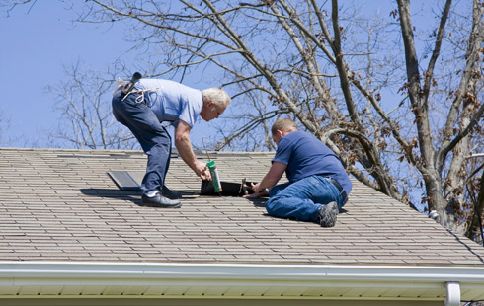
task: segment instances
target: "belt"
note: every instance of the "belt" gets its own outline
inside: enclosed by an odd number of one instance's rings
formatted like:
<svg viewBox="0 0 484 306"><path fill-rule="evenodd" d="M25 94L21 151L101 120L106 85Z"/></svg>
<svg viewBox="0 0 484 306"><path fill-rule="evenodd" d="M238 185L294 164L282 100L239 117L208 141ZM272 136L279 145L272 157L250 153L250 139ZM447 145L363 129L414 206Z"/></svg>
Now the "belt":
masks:
<svg viewBox="0 0 484 306"><path fill-rule="evenodd" d="M344 190L342 186L334 179L332 178L328 178L329 180L340 192Z"/></svg>
<svg viewBox="0 0 484 306"><path fill-rule="evenodd" d="M331 178L328 178L328 179L338 190L342 195L343 201L343 203L346 203L347 199L347 195L346 190L345 192L343 188L335 179Z"/></svg>

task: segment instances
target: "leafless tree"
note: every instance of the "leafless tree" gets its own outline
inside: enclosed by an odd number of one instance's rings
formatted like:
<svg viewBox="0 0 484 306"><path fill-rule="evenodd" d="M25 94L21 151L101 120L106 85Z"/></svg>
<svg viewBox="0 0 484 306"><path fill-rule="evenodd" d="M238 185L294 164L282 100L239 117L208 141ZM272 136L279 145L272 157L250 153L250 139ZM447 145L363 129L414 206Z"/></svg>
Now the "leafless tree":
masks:
<svg viewBox="0 0 484 306"><path fill-rule="evenodd" d="M30 9L31 8L36 4L37 0L0 0L0 8L3 13L4 11L7 16L18 6L25 5L30 5Z"/></svg>
<svg viewBox="0 0 484 306"><path fill-rule="evenodd" d="M170 69L159 74L182 73L187 69L208 65L222 72L225 85L235 92L237 117L243 124L222 138L226 145L241 135L253 136L249 131L256 127L264 129L265 119L285 113L295 117L302 127L319 137L341 155L347 168L358 180L399 200L408 201L409 190L402 188L406 176L416 175L417 180L410 189L422 184L429 209L438 211L442 225L464 232L475 212L463 209L466 196L463 188L470 165L465 158L475 148L481 149L479 125L484 107L479 101L478 90L482 85L480 74L480 45L482 41L482 4L475 0L466 13L468 21L460 34L465 40L465 48L453 54L452 69L442 67L450 57L444 50L450 49L453 31L449 30L448 20L455 17L451 0L445 1L425 50L418 51L409 0L397 0L395 11L390 12L396 22L385 23L382 31L361 22L357 11L341 5L337 0L318 2L314 0L300 1L278 0L227 2L205 0L172 2L142 1L137 2L92 0L83 21L131 22L141 41L159 44L165 52L158 59ZM364 41L353 31L368 27ZM389 90L399 94L401 99L388 94ZM438 118L445 118L439 126ZM269 148L274 145L266 141Z"/></svg>
<svg viewBox="0 0 484 306"><path fill-rule="evenodd" d="M482 16L484 8L479 0L453 2L446 0L436 11L437 22L428 29L415 29L409 0L396 0L394 9L387 18L373 21L363 15L354 2L349 6L336 0L318 1L267 0L225 1L199 0L161 1L145 0L135 1L90 0L80 18L84 22L130 23L132 29L131 38L137 40L138 46L151 50L165 70L157 70L150 75L182 79L188 71L212 71L233 94L234 102L227 114L238 124L232 129L220 129L222 139L216 143L218 148L235 146L237 142L250 148L274 148L269 136L267 120L285 114L296 119L301 127L317 136L341 156L347 170L363 183L405 202L423 202L440 215L439 222L446 227L475 237L471 224L477 215L483 216L483 205L473 204L471 198L477 198L477 189L467 188L470 173L480 168L482 158L470 162L468 156L483 149L480 125L484 108L482 104L481 50L483 30ZM415 199L415 192L420 189L425 191L421 199ZM255 135L265 134L264 141L255 141Z"/></svg>
<svg viewBox="0 0 484 306"><path fill-rule="evenodd" d="M57 130L51 134L51 138L62 141L64 146L79 148L102 149L128 149L137 147L137 143L129 130L118 124L113 116L110 102L115 84L115 80L112 76L100 77L101 73L94 71L83 71L78 64L66 69L67 81L63 82L56 86L49 87L48 90L51 95L56 101L56 110L60 115Z"/></svg>

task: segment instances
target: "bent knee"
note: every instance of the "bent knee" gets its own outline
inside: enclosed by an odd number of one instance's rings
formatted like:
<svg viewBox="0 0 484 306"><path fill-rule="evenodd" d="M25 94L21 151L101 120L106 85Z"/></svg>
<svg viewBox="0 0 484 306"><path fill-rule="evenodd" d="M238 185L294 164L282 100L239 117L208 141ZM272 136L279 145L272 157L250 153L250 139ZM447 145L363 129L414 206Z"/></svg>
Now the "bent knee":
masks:
<svg viewBox="0 0 484 306"><path fill-rule="evenodd" d="M282 200L278 197L272 197L274 198L270 198L266 205L266 209L269 215L276 216L278 216L278 212L280 207L280 200Z"/></svg>

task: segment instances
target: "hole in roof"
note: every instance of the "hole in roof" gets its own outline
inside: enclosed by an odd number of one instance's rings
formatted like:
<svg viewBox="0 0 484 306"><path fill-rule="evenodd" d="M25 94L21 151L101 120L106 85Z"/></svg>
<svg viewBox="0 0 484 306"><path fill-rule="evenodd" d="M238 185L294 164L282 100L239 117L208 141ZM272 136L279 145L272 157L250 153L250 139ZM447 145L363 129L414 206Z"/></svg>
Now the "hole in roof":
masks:
<svg viewBox="0 0 484 306"><path fill-rule="evenodd" d="M212 182L208 181L202 181L201 192L202 195L227 196L241 196L253 193L253 191L249 187L256 183L248 182L244 179L242 179L241 183L236 183L220 181L221 188L221 192L215 192L214 186L213 186Z"/></svg>

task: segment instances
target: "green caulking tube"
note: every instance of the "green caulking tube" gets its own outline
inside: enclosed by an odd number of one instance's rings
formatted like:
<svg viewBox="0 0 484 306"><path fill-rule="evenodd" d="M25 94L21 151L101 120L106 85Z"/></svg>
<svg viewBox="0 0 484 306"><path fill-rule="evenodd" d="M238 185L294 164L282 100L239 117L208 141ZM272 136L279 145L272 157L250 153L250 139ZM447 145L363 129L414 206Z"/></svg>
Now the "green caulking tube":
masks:
<svg viewBox="0 0 484 306"><path fill-rule="evenodd" d="M217 192L217 193L222 191L221 184L220 184L218 172L215 163L215 161L211 160L206 164L206 165L210 173L212 179L212 183L214 188L214 191Z"/></svg>

